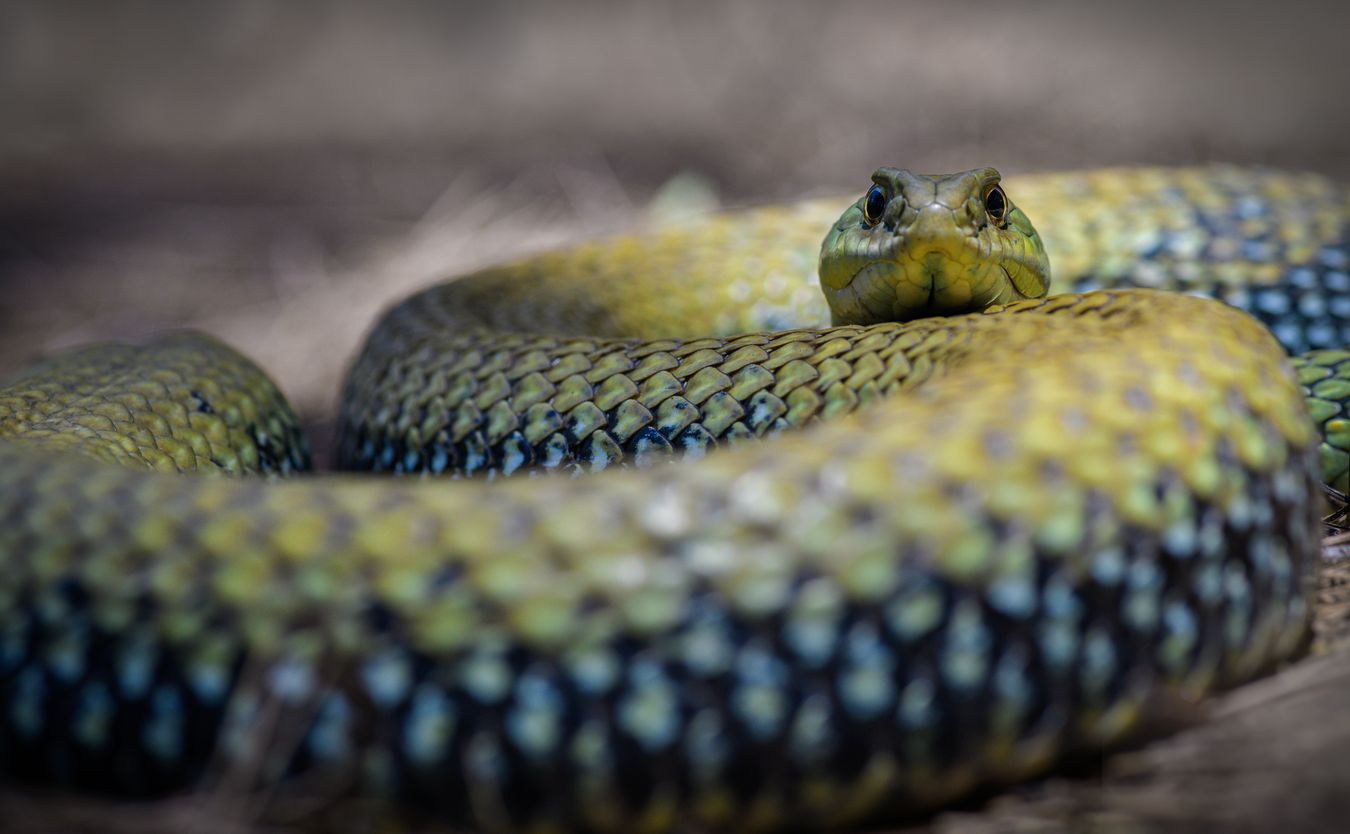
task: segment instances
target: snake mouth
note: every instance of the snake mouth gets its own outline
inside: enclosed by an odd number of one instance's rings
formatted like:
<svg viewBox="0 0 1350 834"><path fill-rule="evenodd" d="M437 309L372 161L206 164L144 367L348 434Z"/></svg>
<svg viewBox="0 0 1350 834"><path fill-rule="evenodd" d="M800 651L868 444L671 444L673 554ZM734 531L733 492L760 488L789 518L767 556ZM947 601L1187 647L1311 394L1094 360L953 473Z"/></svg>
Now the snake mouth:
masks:
<svg viewBox="0 0 1350 834"><path fill-rule="evenodd" d="M1007 271L1002 265L981 256L977 239L973 236L944 240L940 244L918 245L901 240L896 243L894 257L867 261L859 266L846 286L838 291L837 302L856 312L855 321L904 321L933 316L947 316L978 312L993 303L1010 279Z"/></svg>

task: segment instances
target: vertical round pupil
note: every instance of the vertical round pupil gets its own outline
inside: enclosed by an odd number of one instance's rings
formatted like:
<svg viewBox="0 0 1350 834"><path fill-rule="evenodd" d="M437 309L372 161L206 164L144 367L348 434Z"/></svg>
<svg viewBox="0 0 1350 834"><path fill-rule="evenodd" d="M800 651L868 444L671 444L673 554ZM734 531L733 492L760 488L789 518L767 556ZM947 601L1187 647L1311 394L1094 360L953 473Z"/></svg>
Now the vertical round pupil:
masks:
<svg viewBox="0 0 1350 834"><path fill-rule="evenodd" d="M868 192L864 208L867 221L873 223L877 222L880 218L885 209L887 202L886 198L881 188L877 186L873 186Z"/></svg>

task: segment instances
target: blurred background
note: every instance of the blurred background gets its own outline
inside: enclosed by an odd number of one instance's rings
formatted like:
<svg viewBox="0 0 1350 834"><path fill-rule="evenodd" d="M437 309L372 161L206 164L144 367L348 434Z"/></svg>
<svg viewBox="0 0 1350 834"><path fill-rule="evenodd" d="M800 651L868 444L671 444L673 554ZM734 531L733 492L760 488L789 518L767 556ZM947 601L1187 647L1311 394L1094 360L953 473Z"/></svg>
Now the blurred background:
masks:
<svg viewBox="0 0 1350 834"><path fill-rule="evenodd" d="M272 2L264 0L97 3L0 1L0 372L65 345L189 325L213 331L262 362L313 423L331 406L343 368L380 309L419 285L533 249L637 226L653 214L859 190L879 163L943 172L992 163L1007 172L1105 165L1228 161L1310 169L1350 179L1350 109L1345 105L1348 3L1134 3L656 2Z"/></svg>

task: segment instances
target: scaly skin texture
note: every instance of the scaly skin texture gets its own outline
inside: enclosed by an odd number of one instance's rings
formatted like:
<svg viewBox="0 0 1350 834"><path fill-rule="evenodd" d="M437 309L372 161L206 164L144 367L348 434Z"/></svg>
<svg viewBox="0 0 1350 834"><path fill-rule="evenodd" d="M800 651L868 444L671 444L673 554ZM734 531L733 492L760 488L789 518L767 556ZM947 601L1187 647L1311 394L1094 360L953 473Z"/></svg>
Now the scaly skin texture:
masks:
<svg viewBox="0 0 1350 834"><path fill-rule="evenodd" d="M0 761L8 775L146 794L192 785L211 762L272 782L288 771L344 773L482 830L817 829L932 808L986 782L1024 778L1077 751L1122 739L1160 696L1193 696L1252 677L1305 643L1318 535L1317 436L1300 381L1330 439L1341 420L1346 353L1316 352L1295 371L1269 329L1217 301L1144 290L1110 290L1013 303L990 313L815 330L830 314L811 284L819 239L843 205L826 201L726 217L539 257L424 292L389 313L352 369L343 411L342 459L353 468L456 473L622 468L605 474L421 483L344 475L297 481L181 477L119 468L289 469L306 460L280 396L248 362L201 336L57 358L1 390L0 500ZM1009 181L1006 191L1044 231L1058 284L1145 282L1245 297L1288 343L1319 346L1339 314L1325 292L1321 311L1304 298L1345 281L1345 192L1317 178L1227 169L1098 172ZM701 461L665 460L665 452L730 446ZM1343 461L1333 439L1322 460L1331 475Z"/></svg>

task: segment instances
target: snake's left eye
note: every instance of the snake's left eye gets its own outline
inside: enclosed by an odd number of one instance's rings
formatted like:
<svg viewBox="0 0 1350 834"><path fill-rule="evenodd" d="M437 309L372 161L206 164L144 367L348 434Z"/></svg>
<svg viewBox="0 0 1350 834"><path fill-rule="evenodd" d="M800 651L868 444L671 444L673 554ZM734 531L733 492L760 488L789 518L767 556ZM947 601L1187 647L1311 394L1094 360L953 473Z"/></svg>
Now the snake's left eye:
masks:
<svg viewBox="0 0 1350 834"><path fill-rule="evenodd" d="M1006 196L1000 185L994 185L985 195L984 200L986 211L994 222L1001 225L1006 219L1008 208Z"/></svg>
<svg viewBox="0 0 1350 834"><path fill-rule="evenodd" d="M884 192L880 186L874 185L867 193L863 206L864 219L870 225L874 225L880 221L887 205L888 201Z"/></svg>

